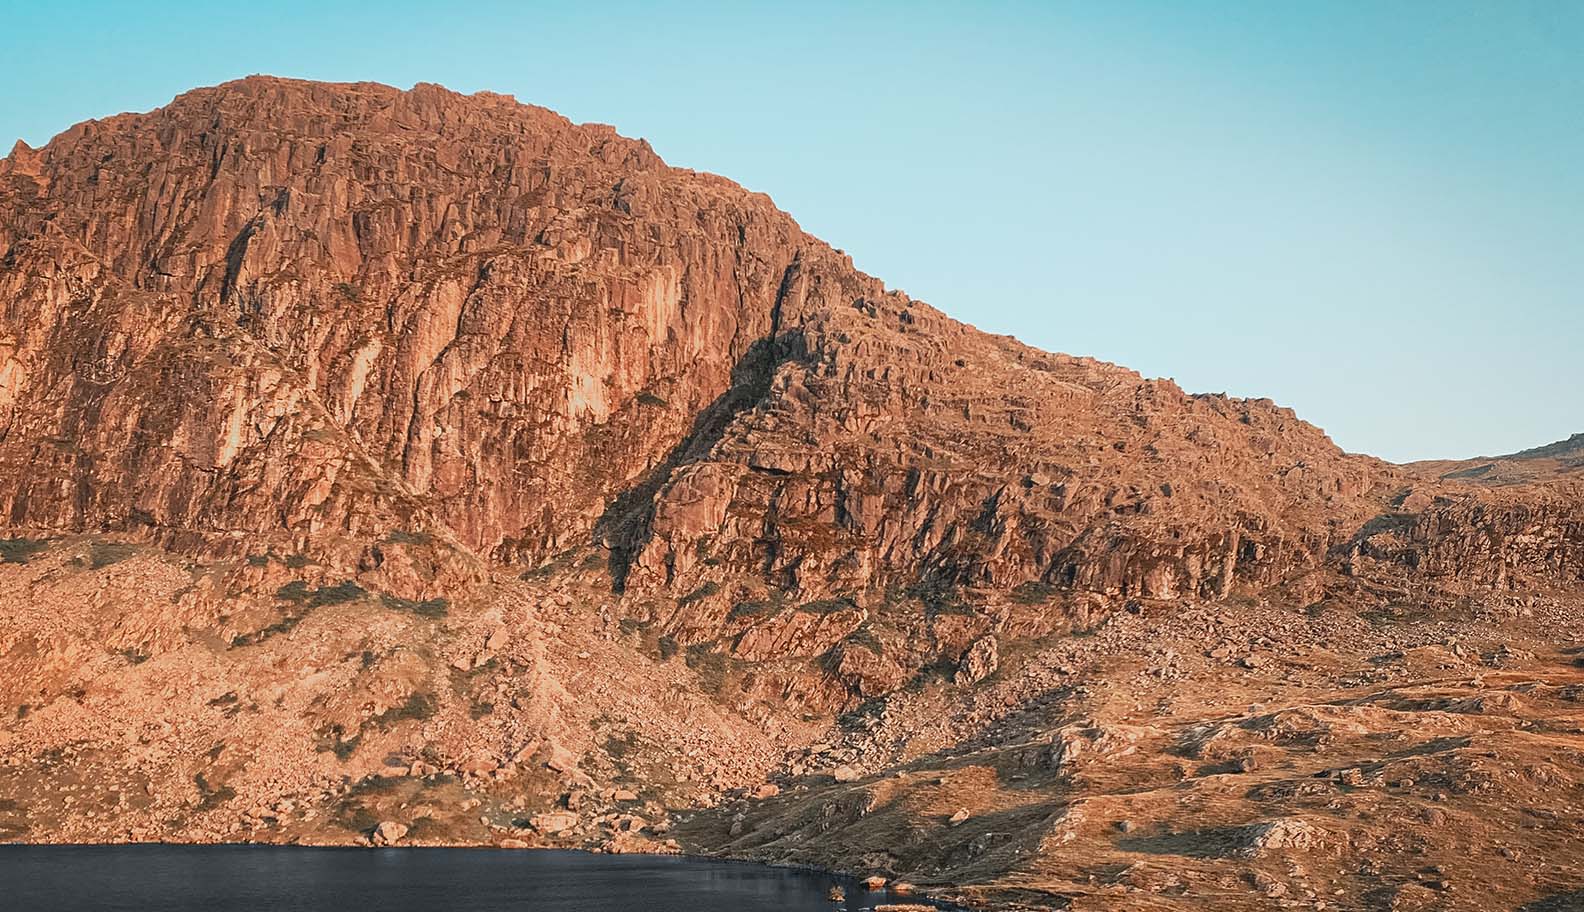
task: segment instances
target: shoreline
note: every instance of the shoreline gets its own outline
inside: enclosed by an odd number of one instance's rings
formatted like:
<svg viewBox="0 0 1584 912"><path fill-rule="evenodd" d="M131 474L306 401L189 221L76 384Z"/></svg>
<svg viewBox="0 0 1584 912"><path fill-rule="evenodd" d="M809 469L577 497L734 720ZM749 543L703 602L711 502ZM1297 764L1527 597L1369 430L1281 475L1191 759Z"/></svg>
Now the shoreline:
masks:
<svg viewBox="0 0 1584 912"><path fill-rule="evenodd" d="M491 851L501 853L553 852L579 855L659 859L673 859L679 862L722 864L790 871L851 882L842 886L862 885L864 875L804 864L764 861L738 856L675 852L611 852L573 846L505 846L495 843L416 841L399 845L385 846L353 841L316 843L312 842L127 840L91 842L55 842L35 841L0 841L0 850L11 848L186 848L253 849L270 848L357 851L366 852L445 850ZM877 890L864 888L864 892L884 894L889 902L933 907L941 912L973 912L977 907L933 895L930 888L922 887L903 893L890 889L894 881L888 878L886 885Z"/></svg>

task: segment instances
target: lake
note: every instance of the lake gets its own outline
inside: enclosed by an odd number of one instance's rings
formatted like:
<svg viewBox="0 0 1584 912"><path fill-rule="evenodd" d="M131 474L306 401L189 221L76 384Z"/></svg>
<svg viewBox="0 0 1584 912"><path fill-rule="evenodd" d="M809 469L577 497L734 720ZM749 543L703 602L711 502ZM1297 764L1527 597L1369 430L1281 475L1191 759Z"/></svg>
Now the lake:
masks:
<svg viewBox="0 0 1584 912"><path fill-rule="evenodd" d="M863 909L902 898L866 891L849 877L759 865L648 855L599 855L569 851L426 848L359 849L264 846L189 846L165 845L56 846L0 845L0 908L44 912L232 912L447 912L526 912L804 912ZM828 901L828 891L839 884L849 897L842 904Z"/></svg>

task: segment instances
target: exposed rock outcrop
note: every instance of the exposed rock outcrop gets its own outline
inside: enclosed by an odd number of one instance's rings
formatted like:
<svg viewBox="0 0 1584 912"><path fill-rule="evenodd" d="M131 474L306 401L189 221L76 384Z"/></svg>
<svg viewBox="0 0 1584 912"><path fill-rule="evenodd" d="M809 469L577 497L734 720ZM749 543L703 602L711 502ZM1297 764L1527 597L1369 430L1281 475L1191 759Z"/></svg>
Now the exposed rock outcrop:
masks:
<svg viewBox="0 0 1584 912"><path fill-rule="evenodd" d="M715 177L665 166L646 144L495 95L460 96L435 86L324 85L258 77L189 93L158 111L77 125L38 151L20 145L0 168L0 505L14 527L145 532L172 546L231 555L269 539L374 577L421 534L435 551L397 560L380 581L406 595L427 595L423 576L478 578L475 561L535 564L593 538L609 549L615 588L701 595L654 620L684 643L717 639L745 581L811 601L917 585L997 588L1039 584L1138 598L1220 597L1322 565L1337 549L1501 586L1512 572L1578 578L1578 502L1470 496L1409 518L1388 504L1402 473L1375 460L1343 454L1319 431L1266 401L1194 395L1103 362L1046 353L971 329L853 269L845 256L805 234L767 199ZM739 656L831 647L812 629L753 630L738 640Z"/></svg>

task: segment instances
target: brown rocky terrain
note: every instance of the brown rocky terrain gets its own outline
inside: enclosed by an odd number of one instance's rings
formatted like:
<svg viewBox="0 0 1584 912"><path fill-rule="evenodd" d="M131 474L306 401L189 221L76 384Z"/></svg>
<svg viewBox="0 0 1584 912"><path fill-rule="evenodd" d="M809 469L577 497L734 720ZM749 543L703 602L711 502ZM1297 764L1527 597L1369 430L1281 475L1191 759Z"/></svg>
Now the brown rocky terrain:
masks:
<svg viewBox="0 0 1584 912"><path fill-rule="evenodd" d="M1462 460L1428 461L1410 464L1407 468L1420 474L1440 480L1469 480L1488 485L1501 486L1567 478L1575 480L1584 479L1584 434L1576 434L1565 440L1503 456Z"/></svg>
<svg viewBox="0 0 1584 912"><path fill-rule="evenodd" d="M1584 487L1577 440L1494 460L1397 466L1341 451L1319 430L1269 401L1187 394L1171 382L979 332L863 274L762 197L718 177L666 166L645 143L493 95L254 78L185 94L161 110L82 124L0 162L0 840L456 843L715 853L880 874L974 905L1109 909L1570 909L1584 903L1584 670Z"/></svg>

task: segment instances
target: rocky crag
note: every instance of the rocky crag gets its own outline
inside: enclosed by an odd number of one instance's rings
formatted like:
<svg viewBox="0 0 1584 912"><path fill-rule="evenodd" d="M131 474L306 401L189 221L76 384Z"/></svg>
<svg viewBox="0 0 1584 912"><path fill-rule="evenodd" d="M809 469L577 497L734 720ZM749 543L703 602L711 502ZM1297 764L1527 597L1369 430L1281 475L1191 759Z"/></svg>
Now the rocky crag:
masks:
<svg viewBox="0 0 1584 912"><path fill-rule="evenodd" d="M161 110L82 124L0 165L0 675L0 839L474 843L706 851L875 872L973 902L1079 908L1483 907L1451 860L1505 882L1510 904L1553 901L1584 885L1556 841L1580 826L1562 796L1584 781L1570 652L1584 637L1584 495L1575 440L1495 460L1398 466L1340 451L1322 432L1269 401L1194 394L1104 362L1043 352L960 323L862 273L761 196L718 177L666 166L646 143L495 95L253 78L185 94ZM1444 823L1464 813L1510 877L1472 864ZM1423 820L1412 846L1382 821L1387 813Z"/></svg>

